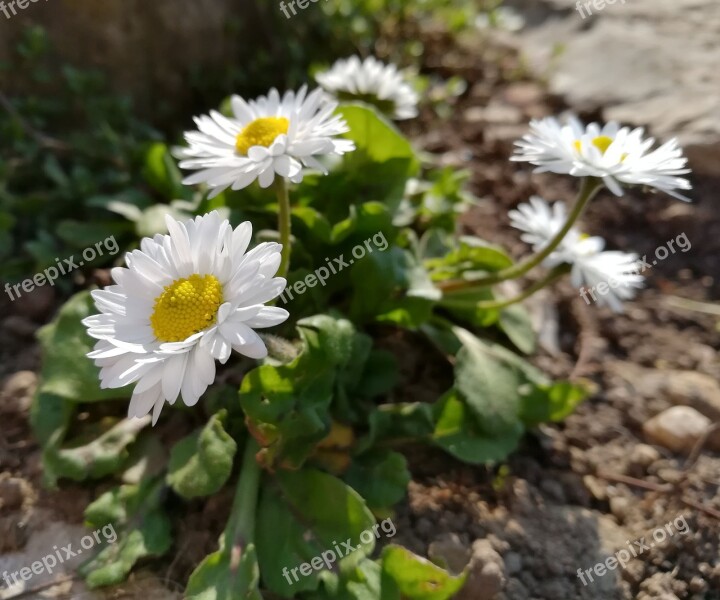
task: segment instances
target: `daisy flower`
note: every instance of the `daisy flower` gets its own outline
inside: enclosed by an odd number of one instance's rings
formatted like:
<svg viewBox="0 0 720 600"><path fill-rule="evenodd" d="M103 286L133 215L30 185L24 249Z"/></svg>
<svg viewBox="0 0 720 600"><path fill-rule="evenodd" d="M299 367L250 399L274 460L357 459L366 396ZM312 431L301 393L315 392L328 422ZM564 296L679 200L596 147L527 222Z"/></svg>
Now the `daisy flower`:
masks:
<svg viewBox="0 0 720 600"><path fill-rule="evenodd" d="M127 268L118 267L111 270L115 285L91 292L100 313L83 319L89 335L98 341L89 356L100 369L101 388L116 388L135 383L129 410L129 417L142 417L152 411L154 425L166 401L173 405L180 395L187 406L194 406L215 378L215 360L226 363L232 350L254 359L262 359L268 354L265 345L254 329L272 327L289 318L285 309L263 305L283 292L286 280L274 276L278 270L281 246L276 243L262 243L247 253L252 234L252 225L246 221L233 230L228 220L222 220L217 212L213 212L183 223L166 216L168 234L142 239L141 248L125 255Z"/></svg>
<svg viewBox="0 0 720 600"><path fill-rule="evenodd" d="M641 263L638 255L619 251L604 251L606 241L600 237L590 237L582 233L576 228L572 228L559 245L542 264L550 269L563 264L571 264L571 284L578 288L586 287L596 291L599 284L604 283L608 285L608 292L593 297L599 305L607 304L616 312L622 312L622 301L634 298L636 288L642 287L643 277L639 274ZM517 209L509 212L511 225L523 232L521 239L527 243L531 244L536 252L544 248L561 229L566 221L566 210L564 204L557 202L552 206L540 197L534 196L529 203L520 204Z"/></svg>
<svg viewBox="0 0 720 600"><path fill-rule="evenodd" d="M212 190L210 198L229 188L237 190L247 187L257 179L261 187L266 188L273 183L276 175L289 179L296 184L303 180L304 167L328 172L318 158L329 155L341 155L355 149L353 141L335 138L349 131L347 124L340 116L333 114L338 105L319 88L307 95L307 87L303 86L297 93L288 90L282 97L275 88L267 95L248 102L236 95L231 98L233 117L229 118L215 111L194 119L199 130L184 133L189 147L175 149L174 154L180 159L179 168L199 171L182 180L184 184L189 185L205 182Z"/></svg>
<svg viewBox="0 0 720 600"><path fill-rule="evenodd" d="M328 92L341 99L358 99L377 106L383 112L398 120L413 118L417 116L418 95L405 80L396 65L387 65L373 57L369 57L362 61L356 56L336 61L329 70L316 75L317 82Z"/></svg>
<svg viewBox="0 0 720 600"><path fill-rule="evenodd" d="M611 122L601 127L595 123L585 126L573 115L564 126L553 117L530 121L531 132L516 143L517 148L511 160L530 162L538 167L535 171L565 174L581 177L600 177L608 189L617 196L623 195L622 184L646 186L657 189L682 200L689 200L675 190L690 190L692 186L688 180L679 176L691 172L686 168L687 160L674 139L649 152L655 142L654 138L644 138L644 128L630 129Z"/></svg>

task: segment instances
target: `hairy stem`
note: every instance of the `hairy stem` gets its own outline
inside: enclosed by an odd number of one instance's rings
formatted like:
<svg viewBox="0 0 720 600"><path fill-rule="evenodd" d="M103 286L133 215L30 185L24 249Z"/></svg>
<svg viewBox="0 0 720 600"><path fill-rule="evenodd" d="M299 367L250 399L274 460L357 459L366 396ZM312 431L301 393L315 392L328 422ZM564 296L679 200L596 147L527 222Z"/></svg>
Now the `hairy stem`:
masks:
<svg viewBox="0 0 720 600"><path fill-rule="evenodd" d="M232 548L232 556L236 555L236 548L241 553L248 545L254 543L256 509L258 500L261 469L256 460L255 456L259 448L257 441L249 434L246 445L240 475L232 508L230 525L226 530L230 539L226 539L226 547Z"/></svg>
<svg viewBox="0 0 720 600"><path fill-rule="evenodd" d="M280 277L287 277L290 265L291 247L291 213L288 187L285 178L281 177L276 177L274 185L276 191L278 203L278 229L280 236L280 241L282 245L281 262L277 275Z"/></svg>
<svg viewBox="0 0 720 600"><path fill-rule="evenodd" d="M546 276L529 287L520 294L512 298L502 300L482 301L477 303L477 308L482 309L502 309L520 302L528 298L538 291L549 285L570 271L570 265L564 264L556 267L547 274Z"/></svg>

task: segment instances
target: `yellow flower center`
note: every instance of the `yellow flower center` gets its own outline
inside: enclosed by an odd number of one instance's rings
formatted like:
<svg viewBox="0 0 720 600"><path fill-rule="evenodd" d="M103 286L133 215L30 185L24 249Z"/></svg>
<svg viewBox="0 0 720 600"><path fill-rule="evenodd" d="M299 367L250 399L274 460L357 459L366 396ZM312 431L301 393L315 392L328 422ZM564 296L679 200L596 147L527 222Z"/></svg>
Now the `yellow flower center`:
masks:
<svg viewBox="0 0 720 600"><path fill-rule="evenodd" d="M600 150L603 155L614 141L614 140L607 136L598 136L593 139L591 143ZM580 152L582 151L582 140L575 140L574 145L577 151Z"/></svg>
<svg viewBox="0 0 720 600"><path fill-rule="evenodd" d="M158 340L165 342L179 342L215 323L218 310L223 301L223 289L217 278L211 275L202 276L194 273L189 278L179 279L164 288L163 292L156 298L153 313L150 318L151 325Z"/></svg>
<svg viewBox="0 0 720 600"><path fill-rule="evenodd" d="M280 134L287 134L289 127L289 119L282 117L263 117L255 120L248 124L236 138L236 149L239 154L246 156L250 148L254 146L258 146L269 147Z"/></svg>

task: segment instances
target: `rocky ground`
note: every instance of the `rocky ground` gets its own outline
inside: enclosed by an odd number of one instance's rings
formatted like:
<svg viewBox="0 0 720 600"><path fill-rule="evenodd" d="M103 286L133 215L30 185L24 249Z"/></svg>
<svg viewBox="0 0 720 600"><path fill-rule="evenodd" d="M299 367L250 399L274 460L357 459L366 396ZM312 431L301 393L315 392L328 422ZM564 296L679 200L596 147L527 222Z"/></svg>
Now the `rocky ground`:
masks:
<svg viewBox="0 0 720 600"><path fill-rule="evenodd" d="M720 338L715 317L680 307L674 298L717 300L720 280L720 213L714 203L720 178L702 174L694 177L693 205L639 192L617 199L605 193L595 200L583 221L588 233L606 236L611 247L650 255L684 232L693 247L658 262L649 274L647 287L621 316L585 303L567 283L533 299L529 306L536 318L544 347L533 361L558 378L586 378L594 383L596 393L562 424L543 427L529 435L507 464L490 470L464 466L440 454L419 449L408 451L414 480L396 518L396 541L459 570L470 563L471 581L458 598L467 600L720 599L720 437L709 430L720 421ZM429 110L407 129L419 147L437 153L439 162L471 168L473 190L482 200L464 220L464 228L490 241L502 243L518 255L526 250L507 226L507 210L536 192L551 200L572 200L574 182L564 178L531 176L529 168L507 162L513 140L525 130L528 118L557 113L570 104L586 117L600 117L604 101L579 83L559 88L565 66L548 78L547 85L526 69L509 36L489 45L476 39L452 47L442 35L430 33L424 70L446 76L458 74L469 80L469 89L446 122ZM81 536L82 510L96 492L88 486L64 485L61 491L50 492L40 487L40 455L27 426L28 405L37 380L38 352L32 335L39 324L49 319L58 300L44 292L20 306L0 299L0 559L0 571L36 558L42 547ZM25 598L175 598L190 569L213 547L222 526L222 497L201 504L182 522L171 558L147 564L127 585L102 593L88 593L71 577L50 589L40 577ZM406 383L402 393L414 399L434 399L444 383L441 366L429 373L426 365L441 362L416 340L401 338L386 343L402 358ZM657 88L642 97L616 96L605 114L641 102L653 103L667 94L669 117L654 121L648 108L624 120L649 125L657 135L705 121L700 112L691 119L677 115L689 105ZM650 1L630 0L607 9L599 22L567 37L567 49L589 42L615 20L616 27L645 27L637 12ZM638 554L623 567L584 575L586 586L577 574L632 549ZM548 26L548 10L560 9L558 20L579 19L566 1L537 3L544 12L537 28ZM626 41L639 65L647 54L636 47L641 41L631 34ZM614 91L633 83L596 69L614 82ZM703 34L687 35L687 47L703 46ZM660 45L680 60L671 37L664 37ZM698 82L717 77L716 69L705 69ZM620 43L604 42L606 52L621 52ZM653 2L660 17L669 3ZM714 0L688 2L707 7ZM704 101L702 94L693 91L693 101ZM624 22L623 9L635 15Z"/></svg>

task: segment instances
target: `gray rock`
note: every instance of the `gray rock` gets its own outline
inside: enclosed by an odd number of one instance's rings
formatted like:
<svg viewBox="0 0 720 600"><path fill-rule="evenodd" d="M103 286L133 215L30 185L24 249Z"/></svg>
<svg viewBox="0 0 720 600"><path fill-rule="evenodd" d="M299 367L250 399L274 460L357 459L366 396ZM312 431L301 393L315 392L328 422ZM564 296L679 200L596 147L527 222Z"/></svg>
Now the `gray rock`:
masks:
<svg viewBox="0 0 720 600"><path fill-rule="evenodd" d="M643 429L647 438L652 442L665 447L675 452L689 452L700 438L711 426L711 421L706 417L691 407L685 406L675 406L660 413L645 423Z"/></svg>

